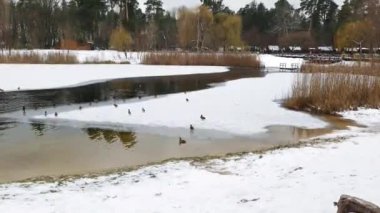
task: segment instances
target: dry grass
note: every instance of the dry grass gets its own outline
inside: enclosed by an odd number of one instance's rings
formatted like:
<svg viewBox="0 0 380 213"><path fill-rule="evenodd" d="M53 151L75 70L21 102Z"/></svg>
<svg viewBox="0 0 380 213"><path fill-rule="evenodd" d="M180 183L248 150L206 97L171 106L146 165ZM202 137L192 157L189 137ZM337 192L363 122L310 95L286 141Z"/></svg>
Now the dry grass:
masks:
<svg viewBox="0 0 380 213"><path fill-rule="evenodd" d="M103 61L99 59L88 59L82 63L85 64L117 64L116 62L112 61L108 60L110 61Z"/></svg>
<svg viewBox="0 0 380 213"><path fill-rule="evenodd" d="M130 64L130 62L128 61L123 61L118 63L114 61L110 60L101 60L100 58L94 57L92 58L87 59L82 63L85 64Z"/></svg>
<svg viewBox="0 0 380 213"><path fill-rule="evenodd" d="M284 106L291 109L311 112L315 113L334 114L337 112L347 110L354 110L359 107L376 108L380 108L380 78L375 76L346 74L342 73L314 73L310 74L299 75L294 81L290 95L284 102Z"/></svg>
<svg viewBox="0 0 380 213"><path fill-rule="evenodd" d="M159 53L148 53L143 56L142 63L152 65L189 65L220 66L243 67L251 67L258 68L260 67L260 63L257 56L247 53L193 53L164 52Z"/></svg>
<svg viewBox="0 0 380 213"><path fill-rule="evenodd" d="M66 53L50 53L45 56L41 55L42 54L35 53L31 52L33 53L24 53L22 54L18 53L6 54L8 53L2 54L0 54L0 63L17 64L75 64L79 63L76 57L70 54Z"/></svg>
<svg viewBox="0 0 380 213"><path fill-rule="evenodd" d="M357 64L352 66L346 65L326 65L310 64L306 64L301 67L301 72L304 73L343 73L347 74L364 75L376 76L380 76L380 63L370 62L362 62L361 64Z"/></svg>
<svg viewBox="0 0 380 213"><path fill-rule="evenodd" d="M75 64L79 63L77 59L74 55L62 53L49 53L45 59L45 63L48 64Z"/></svg>

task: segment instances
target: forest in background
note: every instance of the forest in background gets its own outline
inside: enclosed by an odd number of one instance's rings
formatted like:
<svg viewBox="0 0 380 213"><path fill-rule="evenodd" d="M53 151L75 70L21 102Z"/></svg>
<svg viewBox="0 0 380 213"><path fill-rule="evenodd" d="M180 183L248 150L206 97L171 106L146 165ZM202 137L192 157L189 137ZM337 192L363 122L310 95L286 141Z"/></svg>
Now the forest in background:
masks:
<svg viewBox="0 0 380 213"><path fill-rule="evenodd" d="M31 49L36 48L47 49L59 47L60 42L72 40L81 43L91 43L95 49L142 50L167 50L179 48L189 50L217 50L221 48L252 46L261 47L276 44L283 46L298 46L305 48L320 46L334 46L338 48L364 46L371 48L380 48L380 0L345 0L341 8L332 0L301 0L300 8L295 8L286 0L278 0L273 8L266 8L264 4L254 1L244 6L236 12L224 5L223 0L200 0L201 7L195 8L187 8L183 7L172 11L164 11L162 0L146 0L144 12L136 0L0 0L0 48L17 49Z"/></svg>

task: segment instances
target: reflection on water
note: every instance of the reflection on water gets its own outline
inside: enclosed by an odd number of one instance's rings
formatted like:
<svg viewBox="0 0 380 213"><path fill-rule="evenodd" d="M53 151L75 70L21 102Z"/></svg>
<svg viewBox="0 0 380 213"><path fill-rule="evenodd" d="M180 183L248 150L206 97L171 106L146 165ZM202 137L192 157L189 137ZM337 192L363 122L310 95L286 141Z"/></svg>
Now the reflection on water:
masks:
<svg viewBox="0 0 380 213"><path fill-rule="evenodd" d="M1 119L0 117L0 139L3 134L4 136L4 131L11 128L14 128L18 125L15 122L4 119ZM1 143L1 139L0 141Z"/></svg>
<svg viewBox="0 0 380 213"><path fill-rule="evenodd" d="M133 147L137 142L137 138L136 133L132 132L119 131L96 128L88 128L83 130L91 141L100 142L104 142L110 144L117 143L121 143L125 149L129 149ZM56 127L52 125L48 125L44 123L30 123L31 132L35 136L41 139L47 134L48 134L50 130L56 129ZM9 129L14 129L12 136L17 139L17 135L23 135L23 131L17 131L17 129L20 124L13 122L9 121L9 122L0 121L0 142L1 140L1 136L5 134L7 131L9 135ZM65 128L58 129L61 133L61 134L65 135ZM71 140L70 134L67 134L66 139Z"/></svg>
<svg viewBox="0 0 380 213"><path fill-rule="evenodd" d="M45 133L46 129L46 125L42 123L31 123L30 125L36 136L43 136Z"/></svg>
<svg viewBox="0 0 380 213"><path fill-rule="evenodd" d="M0 123L0 133L1 135L1 131L11 128L13 128L17 125L15 123L11 122L8 123L8 122L4 123Z"/></svg>
<svg viewBox="0 0 380 213"><path fill-rule="evenodd" d="M104 141L110 144L114 143L119 142L123 145L125 149L129 149L133 147L137 142L136 135L134 132L120 132L112 130L107 130L96 128L89 128L84 130L87 134L89 138L93 141L102 142Z"/></svg>

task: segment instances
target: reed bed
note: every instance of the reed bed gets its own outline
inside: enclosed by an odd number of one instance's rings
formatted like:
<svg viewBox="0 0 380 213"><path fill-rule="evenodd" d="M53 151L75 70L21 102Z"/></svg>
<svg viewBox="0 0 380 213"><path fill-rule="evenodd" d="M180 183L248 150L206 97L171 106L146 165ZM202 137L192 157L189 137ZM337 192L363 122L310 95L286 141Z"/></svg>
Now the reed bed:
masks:
<svg viewBox="0 0 380 213"><path fill-rule="evenodd" d="M328 65L308 64L304 64L301 68L301 72L304 73L341 73L348 74L361 75L380 76L380 63L372 62L364 62L360 63L356 63L351 65L344 65L340 64L336 65Z"/></svg>
<svg viewBox="0 0 380 213"><path fill-rule="evenodd" d="M247 53L195 53L163 52L159 52L157 53L147 53L143 56L142 63L150 65L191 65L198 66L196 65L211 66L220 66L243 67L249 67L260 68L260 62L257 56Z"/></svg>
<svg viewBox="0 0 380 213"><path fill-rule="evenodd" d="M296 110L312 112L312 113L333 114L337 112L348 110L355 110L360 107L373 108L380 108L380 77L369 75L361 75L342 73L312 73L310 74L301 74L294 80L290 94L283 103L285 107Z"/></svg>
<svg viewBox="0 0 380 213"><path fill-rule="evenodd" d="M42 55L37 53L32 52L30 53L12 53L10 54L6 53L0 54L0 63L17 64L75 64L79 63L76 57L75 56L68 53L50 53L46 55Z"/></svg>

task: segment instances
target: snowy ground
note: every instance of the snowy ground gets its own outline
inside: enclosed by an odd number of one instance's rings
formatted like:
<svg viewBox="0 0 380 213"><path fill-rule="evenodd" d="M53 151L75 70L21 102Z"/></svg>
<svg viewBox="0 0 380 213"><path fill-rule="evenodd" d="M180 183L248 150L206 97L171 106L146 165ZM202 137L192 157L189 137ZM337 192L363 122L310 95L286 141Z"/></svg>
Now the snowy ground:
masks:
<svg viewBox="0 0 380 213"><path fill-rule="evenodd" d="M283 67L288 69L293 68L292 65L298 67L299 69L304 62L304 60L303 59L295 58L290 58L280 57L272 55L266 54L261 54L260 56L259 54L259 59L262 65L269 69L274 68L280 68L280 65L284 63L285 67Z"/></svg>
<svg viewBox="0 0 380 213"><path fill-rule="evenodd" d="M93 178L83 178L71 181L64 181L49 183L17 183L0 185L0 212L100 212L269 212L336 212L333 202L342 194L349 194L380 204L380 164L380 154L376 150L380 149L380 133L369 128L354 128L348 131L339 132L317 139L325 144L267 152L263 155L249 154L224 159L210 160L203 162L181 161L146 167L134 171ZM279 106L274 100L281 98L288 92L289 86L294 74L276 73L263 78L244 79L230 82L211 89L183 94L175 94L137 102L119 103L119 107L105 106L61 113L58 119L72 119L90 122L109 122L117 124L164 125L170 127L187 127L192 122L197 128L209 128L241 134L250 134L256 131L262 131L266 125L282 124L316 128L326 124L306 114L287 111ZM361 110L354 112L342 112L343 116L372 127L376 127L380 118L379 110ZM12 79L4 80L0 72L0 83L11 83ZM91 79L82 79L81 82L72 82L68 85L91 81ZM199 118L200 114L204 114L208 119L202 122ZM33 85L39 86L44 85L38 81L38 76ZM127 112L129 108L134 112L130 117ZM141 107L146 108L146 113L141 113ZM269 61L278 64L277 58ZM188 96L190 103L184 101ZM49 119L56 119L50 114ZM15 89L13 85L9 90Z"/></svg>
<svg viewBox="0 0 380 213"><path fill-rule="evenodd" d="M78 65L37 65L5 64L0 66L0 89L7 91L24 90L57 88L82 85L120 78L126 78L150 76L158 76L181 75L193 74L216 73L225 72L229 69L225 67L182 66L160 66L138 65L118 65L114 64L108 65L103 64L91 65L84 64Z"/></svg>
<svg viewBox="0 0 380 213"><path fill-rule="evenodd" d="M380 110L378 109L365 109L363 108L356 111L351 111L341 112L340 114L344 117L348 119L355 120L359 120L359 122L361 125L372 126L379 126L380 128Z"/></svg>
<svg viewBox="0 0 380 213"><path fill-rule="evenodd" d="M0 186L0 212L73 212L79 209L83 212L230 212L336 212L333 202L338 200L341 194L348 194L361 197L375 203L380 204L380 172L379 167L380 155L376 150L380 150L380 133L365 133L360 129L353 130L323 137L327 141L335 141L339 138L339 142L296 148L286 149L268 152L262 156L251 154L225 159L211 160L204 162L190 162L186 161L172 162L161 165L146 167L135 171L95 178L85 178L73 181L49 183L29 183L4 185Z"/></svg>
<svg viewBox="0 0 380 213"><path fill-rule="evenodd" d="M134 131L142 131L136 126L151 127L165 127L170 132L174 128L180 128L185 129L187 133L191 123L197 130L214 130L226 133L241 135L251 135L257 133L266 131L265 128L271 125L281 125L294 126L308 128L322 128L326 126L326 123L305 113L297 112L284 109L274 100L283 98L289 89L292 81L296 74L286 73L275 73L267 75L265 78L250 78L227 82L210 89L194 92L174 94L151 99L136 101L134 100L124 103L119 100L117 109L112 105L97 107L85 108L81 110L77 110L60 113L56 119L52 110L47 117L43 116L37 116L36 119L47 119L55 121L65 120L78 121L90 124L103 124L114 127L135 128ZM201 114L205 116L206 120L202 121L200 118ZM143 107L146 111L145 113L141 112ZM129 109L132 113L131 115L127 114ZM189 102L185 101L188 97Z"/></svg>

